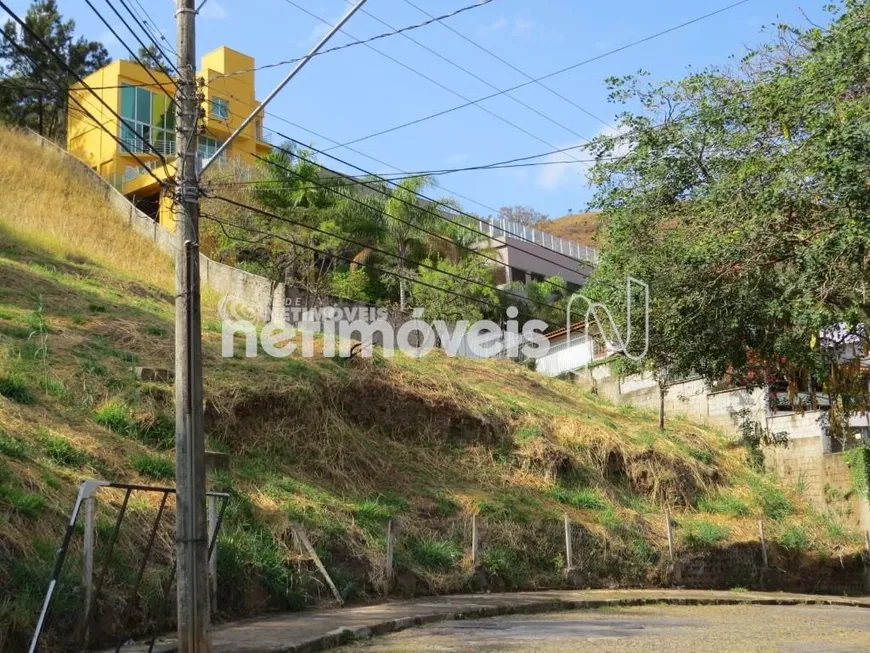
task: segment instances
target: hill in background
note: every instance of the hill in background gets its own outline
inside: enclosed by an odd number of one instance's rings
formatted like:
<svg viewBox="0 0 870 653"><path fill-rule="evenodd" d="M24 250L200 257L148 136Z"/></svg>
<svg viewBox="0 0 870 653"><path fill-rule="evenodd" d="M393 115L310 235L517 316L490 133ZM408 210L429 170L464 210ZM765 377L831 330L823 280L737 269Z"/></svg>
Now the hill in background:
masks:
<svg viewBox="0 0 870 653"><path fill-rule="evenodd" d="M295 609L330 598L328 589L291 543L291 523L302 524L344 598L359 600L383 596L387 522L392 519L398 531L394 593L404 595L488 589L667 584L672 576L663 511L673 511L678 560L702 559L702 567L731 570L717 582L726 587L757 584L758 577L729 564L706 565L707 556L756 561L758 520L764 518L773 561L791 586L830 591L838 569L851 575L862 538L839 525L836 514L814 512L800 494L750 465L744 448L715 431L676 418L661 432L653 414L604 402L581 384L543 377L508 360L473 361L434 354L423 359L255 358L222 358L215 296L203 301L207 447L231 455L231 470L210 473L209 487L232 494L218 542L218 619L230 619L271 610ZM0 130L0 355L0 651L22 651L35 622L78 484L89 477L161 485L174 484L174 396L171 384L137 379L135 366L172 368L174 303L171 261L127 228L99 192L83 182L71 165L19 134ZM96 615L95 639L112 642L158 505L156 496L136 495L132 500ZM174 507L170 502L132 621L139 635L165 611L161 588L172 560ZM68 638L78 624L81 533L76 534L49 625L51 643ZM110 540L121 495L102 490L97 519L98 553ZM575 575L565 572L563 515L575 523ZM471 567L471 516L476 514L481 534L480 569Z"/></svg>
<svg viewBox="0 0 870 653"><path fill-rule="evenodd" d="M601 218L599 213L593 212L586 212L582 213L570 214L539 224L538 228L546 232L560 237L569 239L584 245L596 247L600 244L597 235Z"/></svg>

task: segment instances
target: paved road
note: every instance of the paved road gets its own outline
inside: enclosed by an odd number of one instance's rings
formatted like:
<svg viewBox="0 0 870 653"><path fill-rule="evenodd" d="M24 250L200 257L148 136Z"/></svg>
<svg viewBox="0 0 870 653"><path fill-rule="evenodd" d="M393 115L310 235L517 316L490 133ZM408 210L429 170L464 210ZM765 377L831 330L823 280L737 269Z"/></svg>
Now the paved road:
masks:
<svg viewBox="0 0 870 653"><path fill-rule="evenodd" d="M588 652L605 653L668 653L672 652L711 653L870 653L870 615L866 608L830 606L668 606L623 607L542 615L514 616L431 625L357 643L336 650L345 653L527 653Z"/></svg>
<svg viewBox="0 0 870 653"><path fill-rule="evenodd" d="M588 615L592 618L599 618L618 606L626 607L665 603L684 605L705 604L709 606L753 603L801 608L807 605L837 605L845 609L858 608L864 619L870 622L870 597L860 598L830 597L777 593L655 589L639 590L570 590L445 596L281 614L245 620L218 626L213 631L213 653L300 653L331 648L356 640L397 632L419 625L498 616L540 614L569 609L568 615ZM159 641L154 653L175 650L174 636L168 635ZM145 653L149 648L140 644L123 648L124 653ZM463 624L452 623L456 628L475 628ZM856 649L870 653L870 647ZM385 640L377 640L379 646Z"/></svg>

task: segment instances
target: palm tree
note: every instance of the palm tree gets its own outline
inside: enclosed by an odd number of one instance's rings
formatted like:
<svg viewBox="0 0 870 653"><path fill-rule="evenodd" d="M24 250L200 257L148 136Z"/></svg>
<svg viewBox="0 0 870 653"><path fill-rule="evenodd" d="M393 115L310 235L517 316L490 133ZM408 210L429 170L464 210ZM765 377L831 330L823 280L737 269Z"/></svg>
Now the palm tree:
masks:
<svg viewBox="0 0 870 653"><path fill-rule="evenodd" d="M383 222L382 243L395 253L399 279L398 281L400 310L405 311L407 295L406 259L416 250L427 249L430 238L425 231L433 231L436 218L432 207L423 205L419 197L422 190L433 181L430 177L420 176L401 180L393 189L384 206L385 218Z"/></svg>

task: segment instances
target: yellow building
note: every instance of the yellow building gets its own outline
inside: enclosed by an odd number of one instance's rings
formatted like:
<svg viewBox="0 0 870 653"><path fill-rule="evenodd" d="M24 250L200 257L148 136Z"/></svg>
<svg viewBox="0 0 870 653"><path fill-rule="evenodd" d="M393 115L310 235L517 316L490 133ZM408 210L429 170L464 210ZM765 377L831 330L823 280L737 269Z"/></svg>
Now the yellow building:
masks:
<svg viewBox="0 0 870 653"><path fill-rule="evenodd" d="M80 84L73 85L69 92L94 118L88 116L71 99L68 118L67 150L83 161L136 203L139 208L170 229L174 229L170 197L154 177L165 180L175 176L175 123L174 86L170 78L156 70L148 71L139 64L124 60L117 60L85 78L84 82L98 94L111 111ZM198 150L204 161L210 159L223 142L259 104L255 97L254 58L222 46L203 56L199 76L203 82L204 99ZM253 164L255 154L262 156L271 150L263 137L262 118L258 118L234 141L222 157ZM123 142L135 157L117 142L110 133ZM124 118L123 125L112 111ZM150 169L154 176L142 167L142 162Z"/></svg>

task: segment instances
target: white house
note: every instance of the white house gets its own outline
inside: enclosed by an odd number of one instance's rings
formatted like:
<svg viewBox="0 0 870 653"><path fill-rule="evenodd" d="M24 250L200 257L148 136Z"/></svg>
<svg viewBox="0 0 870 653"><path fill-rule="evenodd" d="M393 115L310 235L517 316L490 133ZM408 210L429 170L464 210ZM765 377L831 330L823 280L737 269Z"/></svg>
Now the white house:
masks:
<svg viewBox="0 0 870 653"><path fill-rule="evenodd" d="M585 322L581 321L573 324L569 327L564 327L545 334L550 342L550 348L547 354L537 359L536 364L536 371L547 376L557 376L562 373L574 371L585 367L598 358L602 358L608 355L607 351L594 341L593 333L587 333Z"/></svg>

